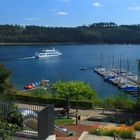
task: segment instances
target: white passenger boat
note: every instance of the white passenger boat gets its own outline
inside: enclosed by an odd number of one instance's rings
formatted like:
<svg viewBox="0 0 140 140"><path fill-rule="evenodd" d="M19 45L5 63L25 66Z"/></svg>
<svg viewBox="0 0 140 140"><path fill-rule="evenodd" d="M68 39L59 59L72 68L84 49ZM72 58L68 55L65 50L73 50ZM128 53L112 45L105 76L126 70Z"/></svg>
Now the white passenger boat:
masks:
<svg viewBox="0 0 140 140"><path fill-rule="evenodd" d="M43 50L40 52L36 52L35 54L35 58L44 58L46 57L59 56L63 54L58 50L57 51L54 47L53 49L49 49Z"/></svg>

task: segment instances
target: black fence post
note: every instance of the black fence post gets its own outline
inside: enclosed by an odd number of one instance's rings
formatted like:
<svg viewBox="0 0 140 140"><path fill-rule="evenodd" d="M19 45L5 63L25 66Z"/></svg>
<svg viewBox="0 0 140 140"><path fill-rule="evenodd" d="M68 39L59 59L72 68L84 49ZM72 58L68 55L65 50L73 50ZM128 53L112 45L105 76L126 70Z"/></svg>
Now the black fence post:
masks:
<svg viewBox="0 0 140 140"><path fill-rule="evenodd" d="M79 121L78 116L78 93L76 96L76 125L78 125L78 119Z"/></svg>
<svg viewBox="0 0 140 140"><path fill-rule="evenodd" d="M38 114L38 134L39 140L45 140L49 135L53 135L54 133L54 105L48 105L45 109L41 110Z"/></svg>

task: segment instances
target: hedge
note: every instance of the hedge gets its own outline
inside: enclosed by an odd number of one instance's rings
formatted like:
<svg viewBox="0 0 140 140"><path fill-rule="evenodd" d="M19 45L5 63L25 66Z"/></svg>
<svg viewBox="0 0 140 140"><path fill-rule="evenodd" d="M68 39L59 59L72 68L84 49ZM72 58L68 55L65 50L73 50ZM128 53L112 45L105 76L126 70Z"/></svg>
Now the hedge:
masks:
<svg viewBox="0 0 140 140"><path fill-rule="evenodd" d="M18 101L22 101L22 102L24 101L30 103L46 104L54 104L55 107L62 107L66 106L67 102L66 99L56 98L51 98L39 97L35 97L30 95L26 95L14 94L15 95L9 94L11 95L8 95L10 99ZM78 108L91 109L92 107L92 102L88 101L78 101ZM75 100L71 100L69 101L70 107L75 108L77 105L77 101Z"/></svg>

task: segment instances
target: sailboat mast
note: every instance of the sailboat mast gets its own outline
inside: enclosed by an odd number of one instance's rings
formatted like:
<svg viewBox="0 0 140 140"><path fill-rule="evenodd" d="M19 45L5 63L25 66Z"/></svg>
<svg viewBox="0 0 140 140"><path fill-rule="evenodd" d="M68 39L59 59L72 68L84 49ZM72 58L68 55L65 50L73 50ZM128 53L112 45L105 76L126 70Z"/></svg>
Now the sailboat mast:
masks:
<svg viewBox="0 0 140 140"><path fill-rule="evenodd" d="M112 55L112 70L114 67L114 55Z"/></svg>
<svg viewBox="0 0 140 140"><path fill-rule="evenodd" d="M101 67L103 67L103 54L101 54Z"/></svg>
<svg viewBox="0 0 140 140"><path fill-rule="evenodd" d="M127 56L127 80L129 76L129 61Z"/></svg>

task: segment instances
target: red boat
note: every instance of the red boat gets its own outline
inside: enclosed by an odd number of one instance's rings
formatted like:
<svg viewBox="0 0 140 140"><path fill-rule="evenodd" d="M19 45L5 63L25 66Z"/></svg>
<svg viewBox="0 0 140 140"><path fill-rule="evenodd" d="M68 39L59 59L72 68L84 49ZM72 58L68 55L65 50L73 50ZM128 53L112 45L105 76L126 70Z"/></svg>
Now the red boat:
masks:
<svg viewBox="0 0 140 140"><path fill-rule="evenodd" d="M24 89L32 89L33 87L33 85L32 84L28 84L24 86Z"/></svg>

